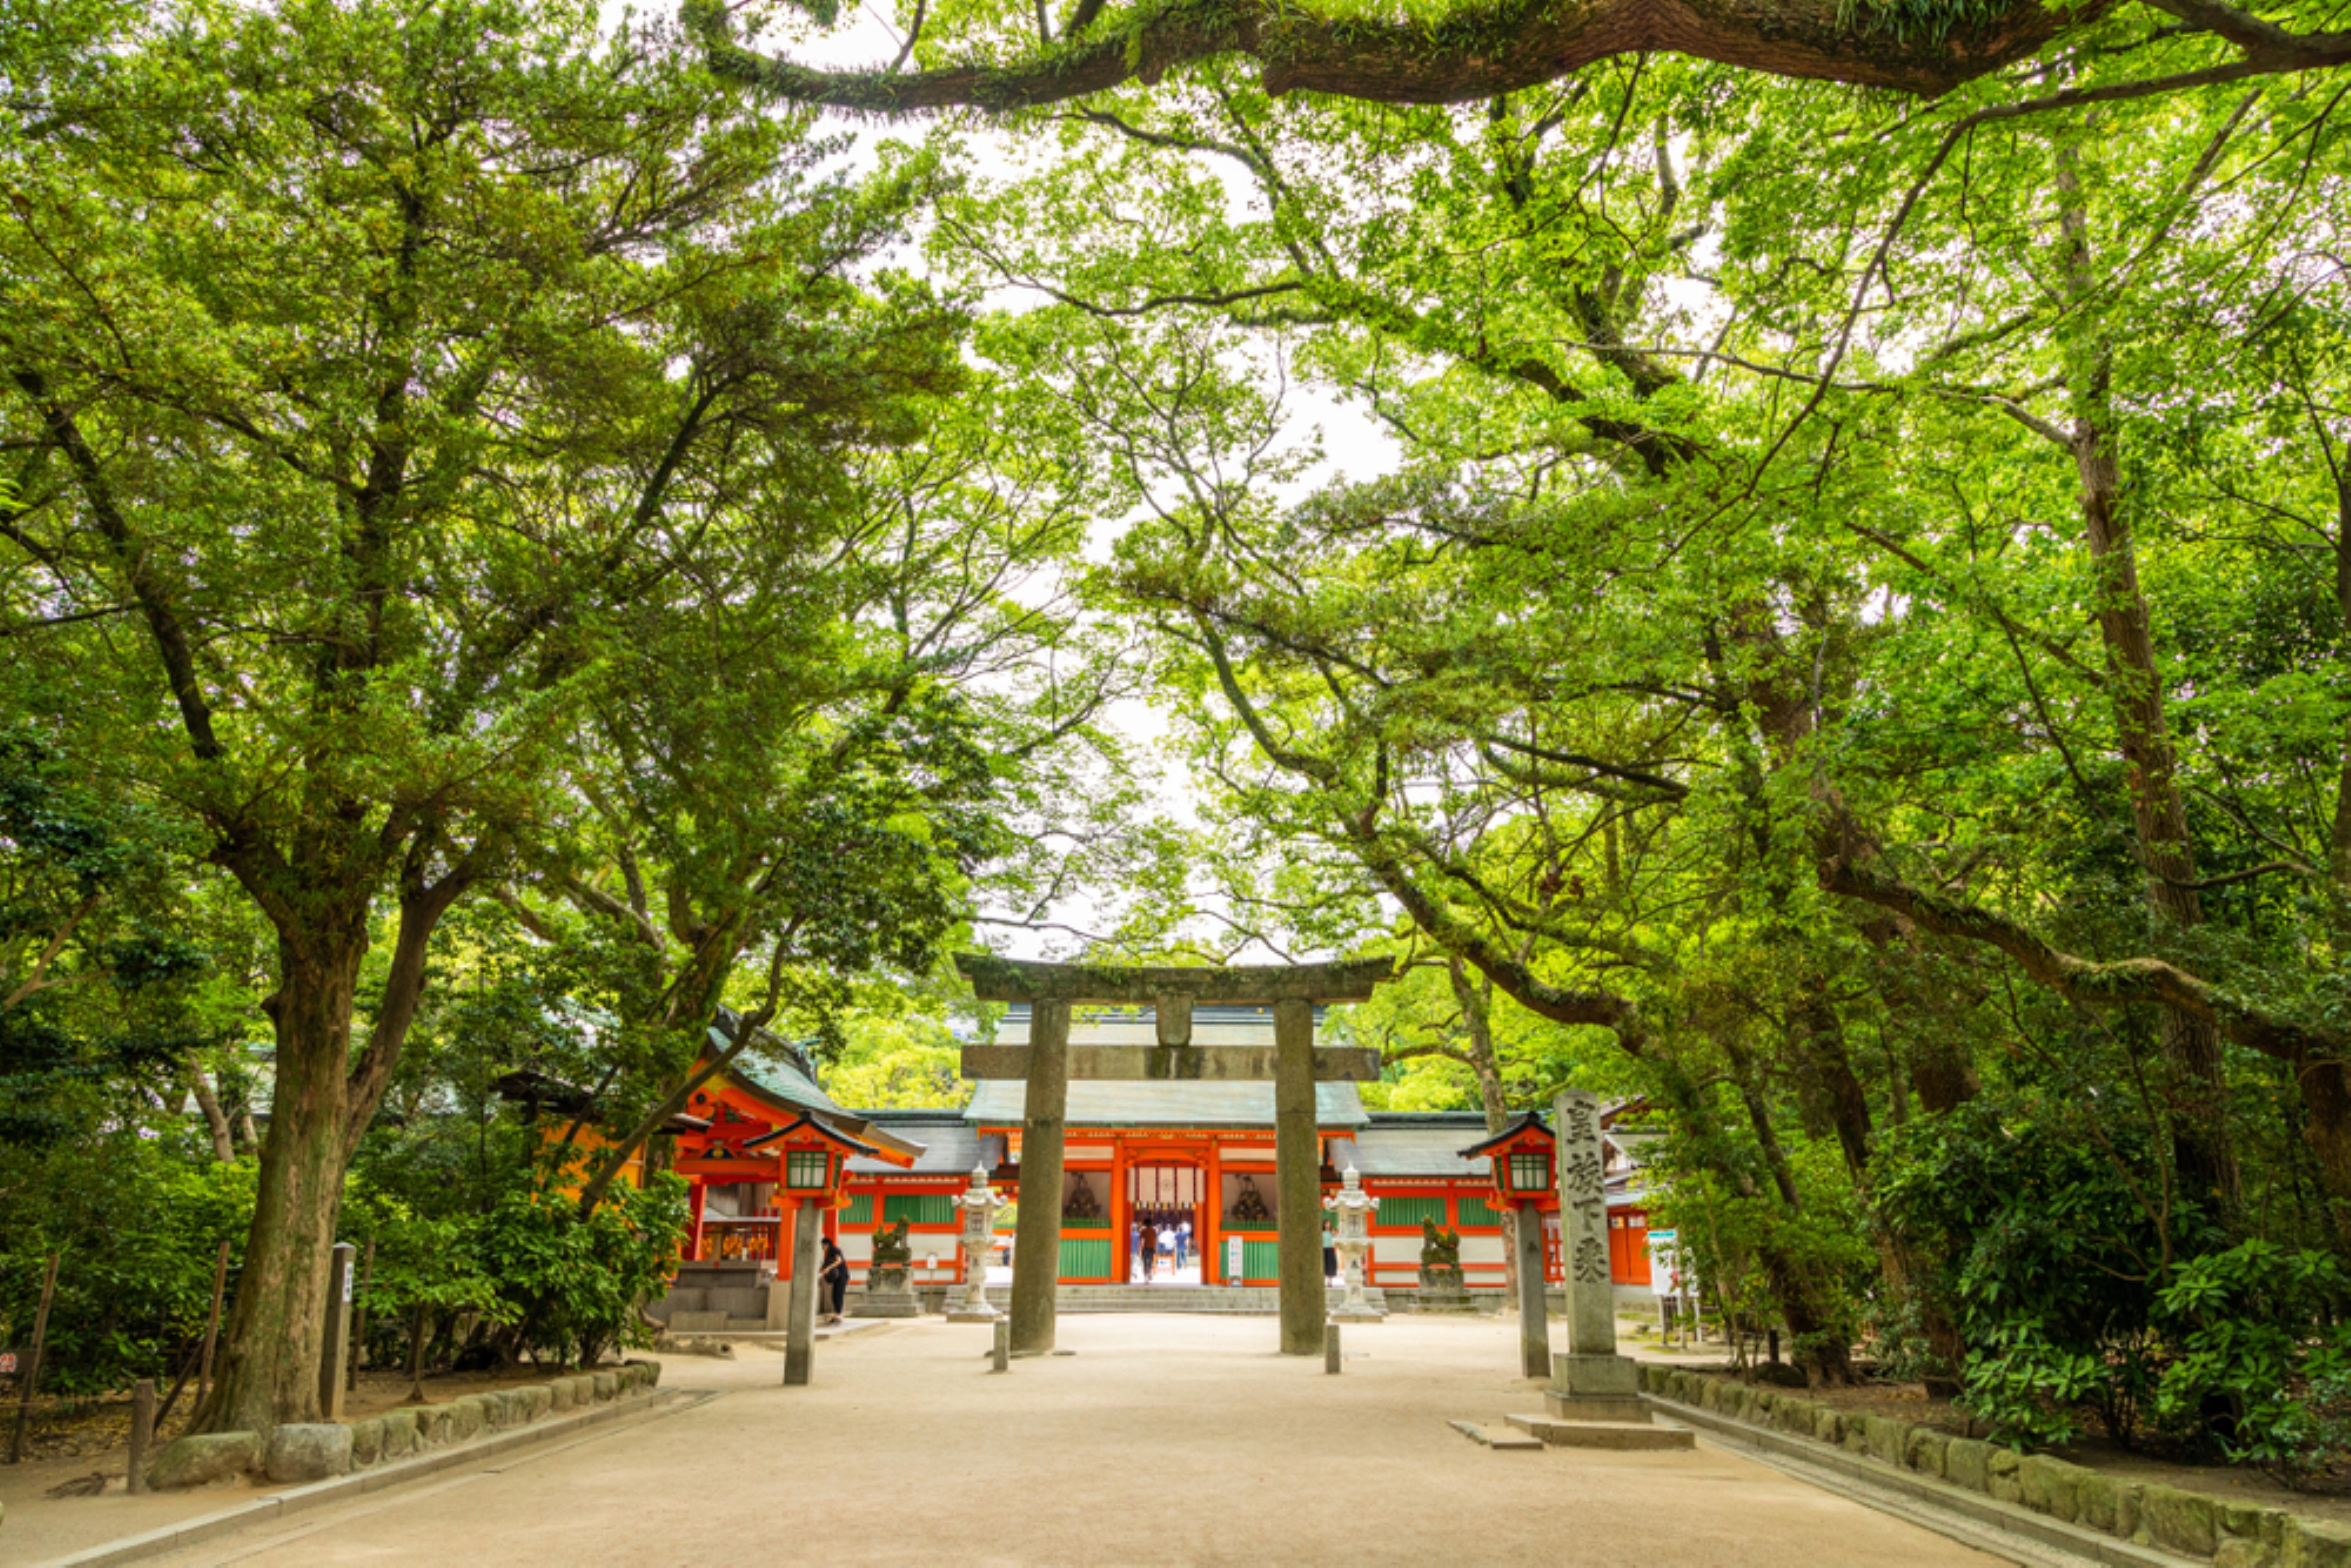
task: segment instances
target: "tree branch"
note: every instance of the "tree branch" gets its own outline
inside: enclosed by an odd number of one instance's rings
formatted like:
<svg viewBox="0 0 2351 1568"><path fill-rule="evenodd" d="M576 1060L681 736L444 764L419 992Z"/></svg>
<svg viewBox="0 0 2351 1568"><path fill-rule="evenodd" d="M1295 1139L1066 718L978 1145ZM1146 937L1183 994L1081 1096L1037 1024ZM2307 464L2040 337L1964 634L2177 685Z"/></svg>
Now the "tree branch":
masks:
<svg viewBox="0 0 2351 1568"><path fill-rule="evenodd" d="M1153 84L1183 65L1238 54L1262 61L1261 85L1274 96L1301 91L1398 105L1476 102L1558 79L1596 61L1625 54L1672 52L1779 76L1876 86L1933 97L2034 53L2054 37L2105 10L2103 2L2065 13L2031 0L2011 0L1996 11L1954 17L1949 28L1891 33L1870 8L1830 0L1750 0L1740 5L1697 7L1672 0L1593 0L1569 5L1541 0L1498 0L1433 25L1327 16L1249 0L1157 4L1113 31L1088 40L1070 36L1008 66L966 64L903 75L883 70L824 71L757 55L736 41L721 0L688 0L683 19L705 42L714 71L795 100L885 115L967 107L999 112L1076 99L1134 80ZM2312 68L2281 62L2262 69Z"/></svg>

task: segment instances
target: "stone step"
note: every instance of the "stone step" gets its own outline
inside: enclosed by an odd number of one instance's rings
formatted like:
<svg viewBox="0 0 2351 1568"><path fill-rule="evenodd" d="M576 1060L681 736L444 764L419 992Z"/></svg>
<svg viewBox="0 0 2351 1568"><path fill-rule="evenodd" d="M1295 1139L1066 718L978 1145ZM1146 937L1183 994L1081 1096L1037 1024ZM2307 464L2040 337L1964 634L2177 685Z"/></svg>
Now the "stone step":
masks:
<svg viewBox="0 0 2351 1568"><path fill-rule="evenodd" d="M1504 1451L1538 1451L1546 1446L1539 1437L1507 1428L1455 1419L1447 1422L1449 1426L1486 1448Z"/></svg>
<svg viewBox="0 0 2351 1568"><path fill-rule="evenodd" d="M1695 1448L1695 1433L1685 1427L1624 1422L1564 1420L1545 1416L1506 1416L1506 1424L1538 1438L1546 1445L1614 1450L1687 1450Z"/></svg>

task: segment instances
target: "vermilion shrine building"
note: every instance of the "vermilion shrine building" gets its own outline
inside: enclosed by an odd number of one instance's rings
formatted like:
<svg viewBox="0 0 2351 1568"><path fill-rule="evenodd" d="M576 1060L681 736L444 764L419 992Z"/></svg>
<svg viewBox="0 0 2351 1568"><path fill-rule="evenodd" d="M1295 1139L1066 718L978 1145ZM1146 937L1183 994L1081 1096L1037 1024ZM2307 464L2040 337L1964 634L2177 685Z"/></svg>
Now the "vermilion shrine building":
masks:
<svg viewBox="0 0 2351 1568"><path fill-rule="evenodd" d="M695 1094L677 1125L675 1167L693 1183L695 1220L688 1243L692 1261L760 1260L789 1280L790 1245L772 1182L731 1180L730 1164L758 1157L757 1141L808 1117L872 1151L850 1157L845 1203L824 1216L862 1286L878 1226L907 1221L914 1285L943 1288L961 1281L955 1197L978 1166L1027 1209L1032 1196L1019 1188L1024 1084L1019 1080L982 1080L961 1110L861 1111L839 1106L820 1089L810 1062L782 1041L764 1040L766 1061L737 1063ZM1061 1283L1074 1286L1136 1283L1134 1237L1142 1221L1188 1226L1199 1288L1275 1287L1278 1278L1273 1084L1265 1081L1074 1081L1068 1085L1059 1252ZM1369 1112L1353 1082L1315 1084L1322 1188L1334 1189L1351 1164L1378 1204L1368 1283L1405 1292L1416 1286L1424 1218L1459 1231L1465 1281L1473 1291L1499 1292L1505 1285L1505 1244L1488 1160L1460 1155L1488 1132L1479 1113ZM1648 1297L1651 1282L1646 1195L1635 1153L1643 1139L1627 1108L1604 1116L1611 1271L1618 1289ZM1269 1045L1274 1030L1270 1007L1198 1005L1193 1011L1193 1035L1203 1045ZM1146 1007L1093 1011L1071 1023L1071 1046L1149 1044L1156 1023ZM1000 1045L1026 1044L1030 1009L1014 1003L997 1031ZM1556 1211L1545 1215L1547 1277L1560 1280Z"/></svg>

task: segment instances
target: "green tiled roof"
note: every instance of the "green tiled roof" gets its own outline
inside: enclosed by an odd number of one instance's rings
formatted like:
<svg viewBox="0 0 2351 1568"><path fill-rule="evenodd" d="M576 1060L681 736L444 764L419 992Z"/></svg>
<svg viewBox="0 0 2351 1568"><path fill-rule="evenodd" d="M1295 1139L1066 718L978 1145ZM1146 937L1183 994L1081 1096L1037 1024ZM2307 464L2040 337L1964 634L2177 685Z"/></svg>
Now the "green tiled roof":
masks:
<svg viewBox="0 0 2351 1568"><path fill-rule="evenodd" d="M1066 1117L1068 1125L1178 1127L1238 1125L1272 1127L1274 1120L1274 1085L1270 1082L1217 1082L1081 1081L1069 1083ZM1025 1082L1016 1080L988 1080L978 1082L964 1114L968 1122L991 1125L1019 1124L1023 1119ZM1316 1084L1318 1126L1360 1126L1369 1120L1353 1082Z"/></svg>
<svg viewBox="0 0 2351 1568"><path fill-rule="evenodd" d="M832 1101L789 1056L779 1060L758 1057L761 1042L755 1042L731 1062L729 1070L738 1079L752 1087L802 1108L839 1113L844 1109ZM730 1038L715 1026L708 1031L713 1052L723 1052L733 1043Z"/></svg>

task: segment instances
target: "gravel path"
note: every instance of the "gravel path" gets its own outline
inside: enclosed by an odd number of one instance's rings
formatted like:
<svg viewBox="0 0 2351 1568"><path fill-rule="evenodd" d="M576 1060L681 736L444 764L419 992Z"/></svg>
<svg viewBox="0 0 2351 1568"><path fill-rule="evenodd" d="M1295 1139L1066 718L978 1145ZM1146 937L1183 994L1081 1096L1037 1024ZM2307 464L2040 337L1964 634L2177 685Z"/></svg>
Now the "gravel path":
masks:
<svg viewBox="0 0 2351 1568"><path fill-rule="evenodd" d="M1345 1374L1272 1354L1273 1319L1103 1315L1064 1317L1059 1341L1077 1354L1017 1362L1008 1376L986 1374L987 1329L927 1320L879 1327L820 1347L814 1386L786 1392L778 1354L746 1349L736 1363L669 1357L664 1385L724 1391L697 1407L228 1538L164 1559L169 1563L634 1564L734 1563L1162 1563L1669 1564L1776 1568L1984 1563L1991 1559L1729 1455L1489 1451L1447 1427L1448 1416L1488 1423L1541 1406L1535 1385L1504 1375L1515 1359L1514 1326L1498 1322L1408 1318L1349 1330Z"/></svg>

